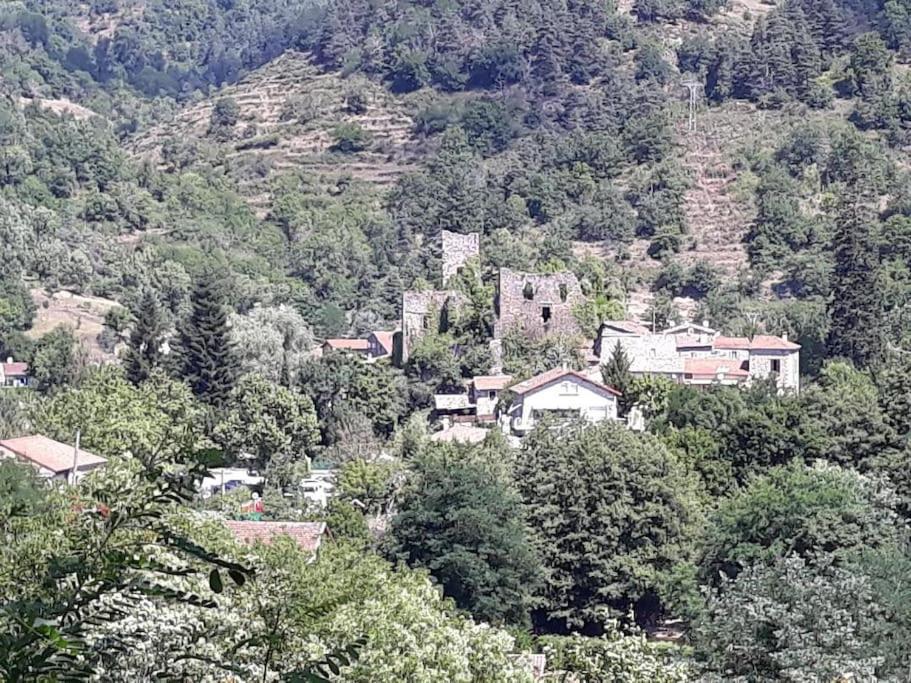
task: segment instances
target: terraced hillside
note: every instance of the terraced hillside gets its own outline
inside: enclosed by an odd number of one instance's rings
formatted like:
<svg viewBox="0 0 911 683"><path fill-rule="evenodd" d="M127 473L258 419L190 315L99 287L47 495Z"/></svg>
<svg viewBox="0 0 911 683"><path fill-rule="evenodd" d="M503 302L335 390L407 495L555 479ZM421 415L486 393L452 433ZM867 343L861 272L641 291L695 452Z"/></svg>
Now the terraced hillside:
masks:
<svg viewBox="0 0 911 683"><path fill-rule="evenodd" d="M216 145L226 165L242 182L244 191L256 208L264 211L268 198L264 192L266 180L276 174L293 169L307 169L331 185L344 176L386 187L411 168L416 154L416 146L411 137L412 121L402 104L379 85L365 80L345 80L335 73L322 73L301 53L289 52L211 97L180 111L171 121L137 135L131 146L135 154L163 161L162 147L171 140L196 141ZM238 106L238 120L226 136L219 138L210 132L210 121L216 102L231 98ZM366 135L366 147L361 151L345 153L334 150L333 130L344 124L358 126ZM366 110L354 114L346 105L346 98L355 88L366 95Z"/></svg>

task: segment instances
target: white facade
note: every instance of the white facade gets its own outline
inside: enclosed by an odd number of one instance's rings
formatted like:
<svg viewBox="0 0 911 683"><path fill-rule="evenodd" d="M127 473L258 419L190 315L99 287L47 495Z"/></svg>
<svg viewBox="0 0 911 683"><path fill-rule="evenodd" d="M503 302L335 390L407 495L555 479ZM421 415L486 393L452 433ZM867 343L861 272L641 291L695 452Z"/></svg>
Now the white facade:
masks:
<svg viewBox="0 0 911 683"><path fill-rule="evenodd" d="M581 418L594 423L600 421L617 419L617 394L607 387L573 372L568 371L526 391L518 393L508 413L508 428L518 433L525 433L533 429L538 420L549 414L568 419Z"/></svg>

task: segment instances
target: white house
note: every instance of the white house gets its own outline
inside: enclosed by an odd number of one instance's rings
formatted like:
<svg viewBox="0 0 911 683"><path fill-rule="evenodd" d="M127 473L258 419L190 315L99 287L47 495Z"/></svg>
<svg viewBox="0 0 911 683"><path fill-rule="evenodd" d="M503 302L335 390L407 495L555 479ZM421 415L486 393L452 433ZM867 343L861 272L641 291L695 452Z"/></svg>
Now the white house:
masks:
<svg viewBox="0 0 911 683"><path fill-rule="evenodd" d="M520 434L529 432L540 418L548 414L567 419L582 418L592 422L617 419L617 397L621 394L616 390L577 371L557 368L510 386L510 391L516 396L506 415L506 427Z"/></svg>
<svg viewBox="0 0 911 683"><path fill-rule="evenodd" d="M21 362L16 362L10 357L4 363L0 363L0 388L9 388L26 387L29 383L29 367L27 363Z"/></svg>
<svg viewBox="0 0 911 683"><path fill-rule="evenodd" d="M33 466L41 477L56 481L74 483L93 470L104 466L108 460L89 452L51 439L41 435L33 435L0 441L0 458L14 458Z"/></svg>
<svg viewBox="0 0 911 683"><path fill-rule="evenodd" d="M608 363L618 343L623 348L631 363L630 371L634 374L666 376L676 382L697 385L747 385L753 380L774 378L780 390L799 391L799 358L800 346L783 337L760 335L749 337L728 337L711 328L706 324L685 323L673 326L661 332L652 333L636 323L625 321L607 321L602 327L598 340L601 362Z"/></svg>

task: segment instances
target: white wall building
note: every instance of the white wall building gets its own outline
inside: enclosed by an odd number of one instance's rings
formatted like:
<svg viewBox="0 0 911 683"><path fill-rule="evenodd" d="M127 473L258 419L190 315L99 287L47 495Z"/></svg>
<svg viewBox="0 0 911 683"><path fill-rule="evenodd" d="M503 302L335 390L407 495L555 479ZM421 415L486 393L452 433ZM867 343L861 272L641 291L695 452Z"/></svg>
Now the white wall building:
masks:
<svg viewBox="0 0 911 683"><path fill-rule="evenodd" d="M504 426L518 434L528 433L543 416L548 415L569 419L581 418L594 423L606 420L616 420L618 391L578 372L560 368L556 368L514 385L509 390L516 396L505 417Z"/></svg>

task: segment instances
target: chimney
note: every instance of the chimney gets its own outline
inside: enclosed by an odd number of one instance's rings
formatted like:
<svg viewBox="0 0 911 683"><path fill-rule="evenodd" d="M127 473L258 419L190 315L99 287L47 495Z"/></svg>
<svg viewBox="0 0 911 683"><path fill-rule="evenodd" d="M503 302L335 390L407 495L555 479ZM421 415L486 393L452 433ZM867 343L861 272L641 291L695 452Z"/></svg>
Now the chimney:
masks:
<svg viewBox="0 0 911 683"><path fill-rule="evenodd" d="M706 328L710 327L709 326L709 321L705 319L702 322L702 326Z"/></svg>
<svg viewBox="0 0 911 683"><path fill-rule="evenodd" d="M7 364L11 364L14 362L13 357L9 356L11 357L7 357L6 362Z"/></svg>
<svg viewBox="0 0 911 683"><path fill-rule="evenodd" d="M788 333L786 332L784 332L781 336L782 339L787 342L788 340Z"/></svg>

